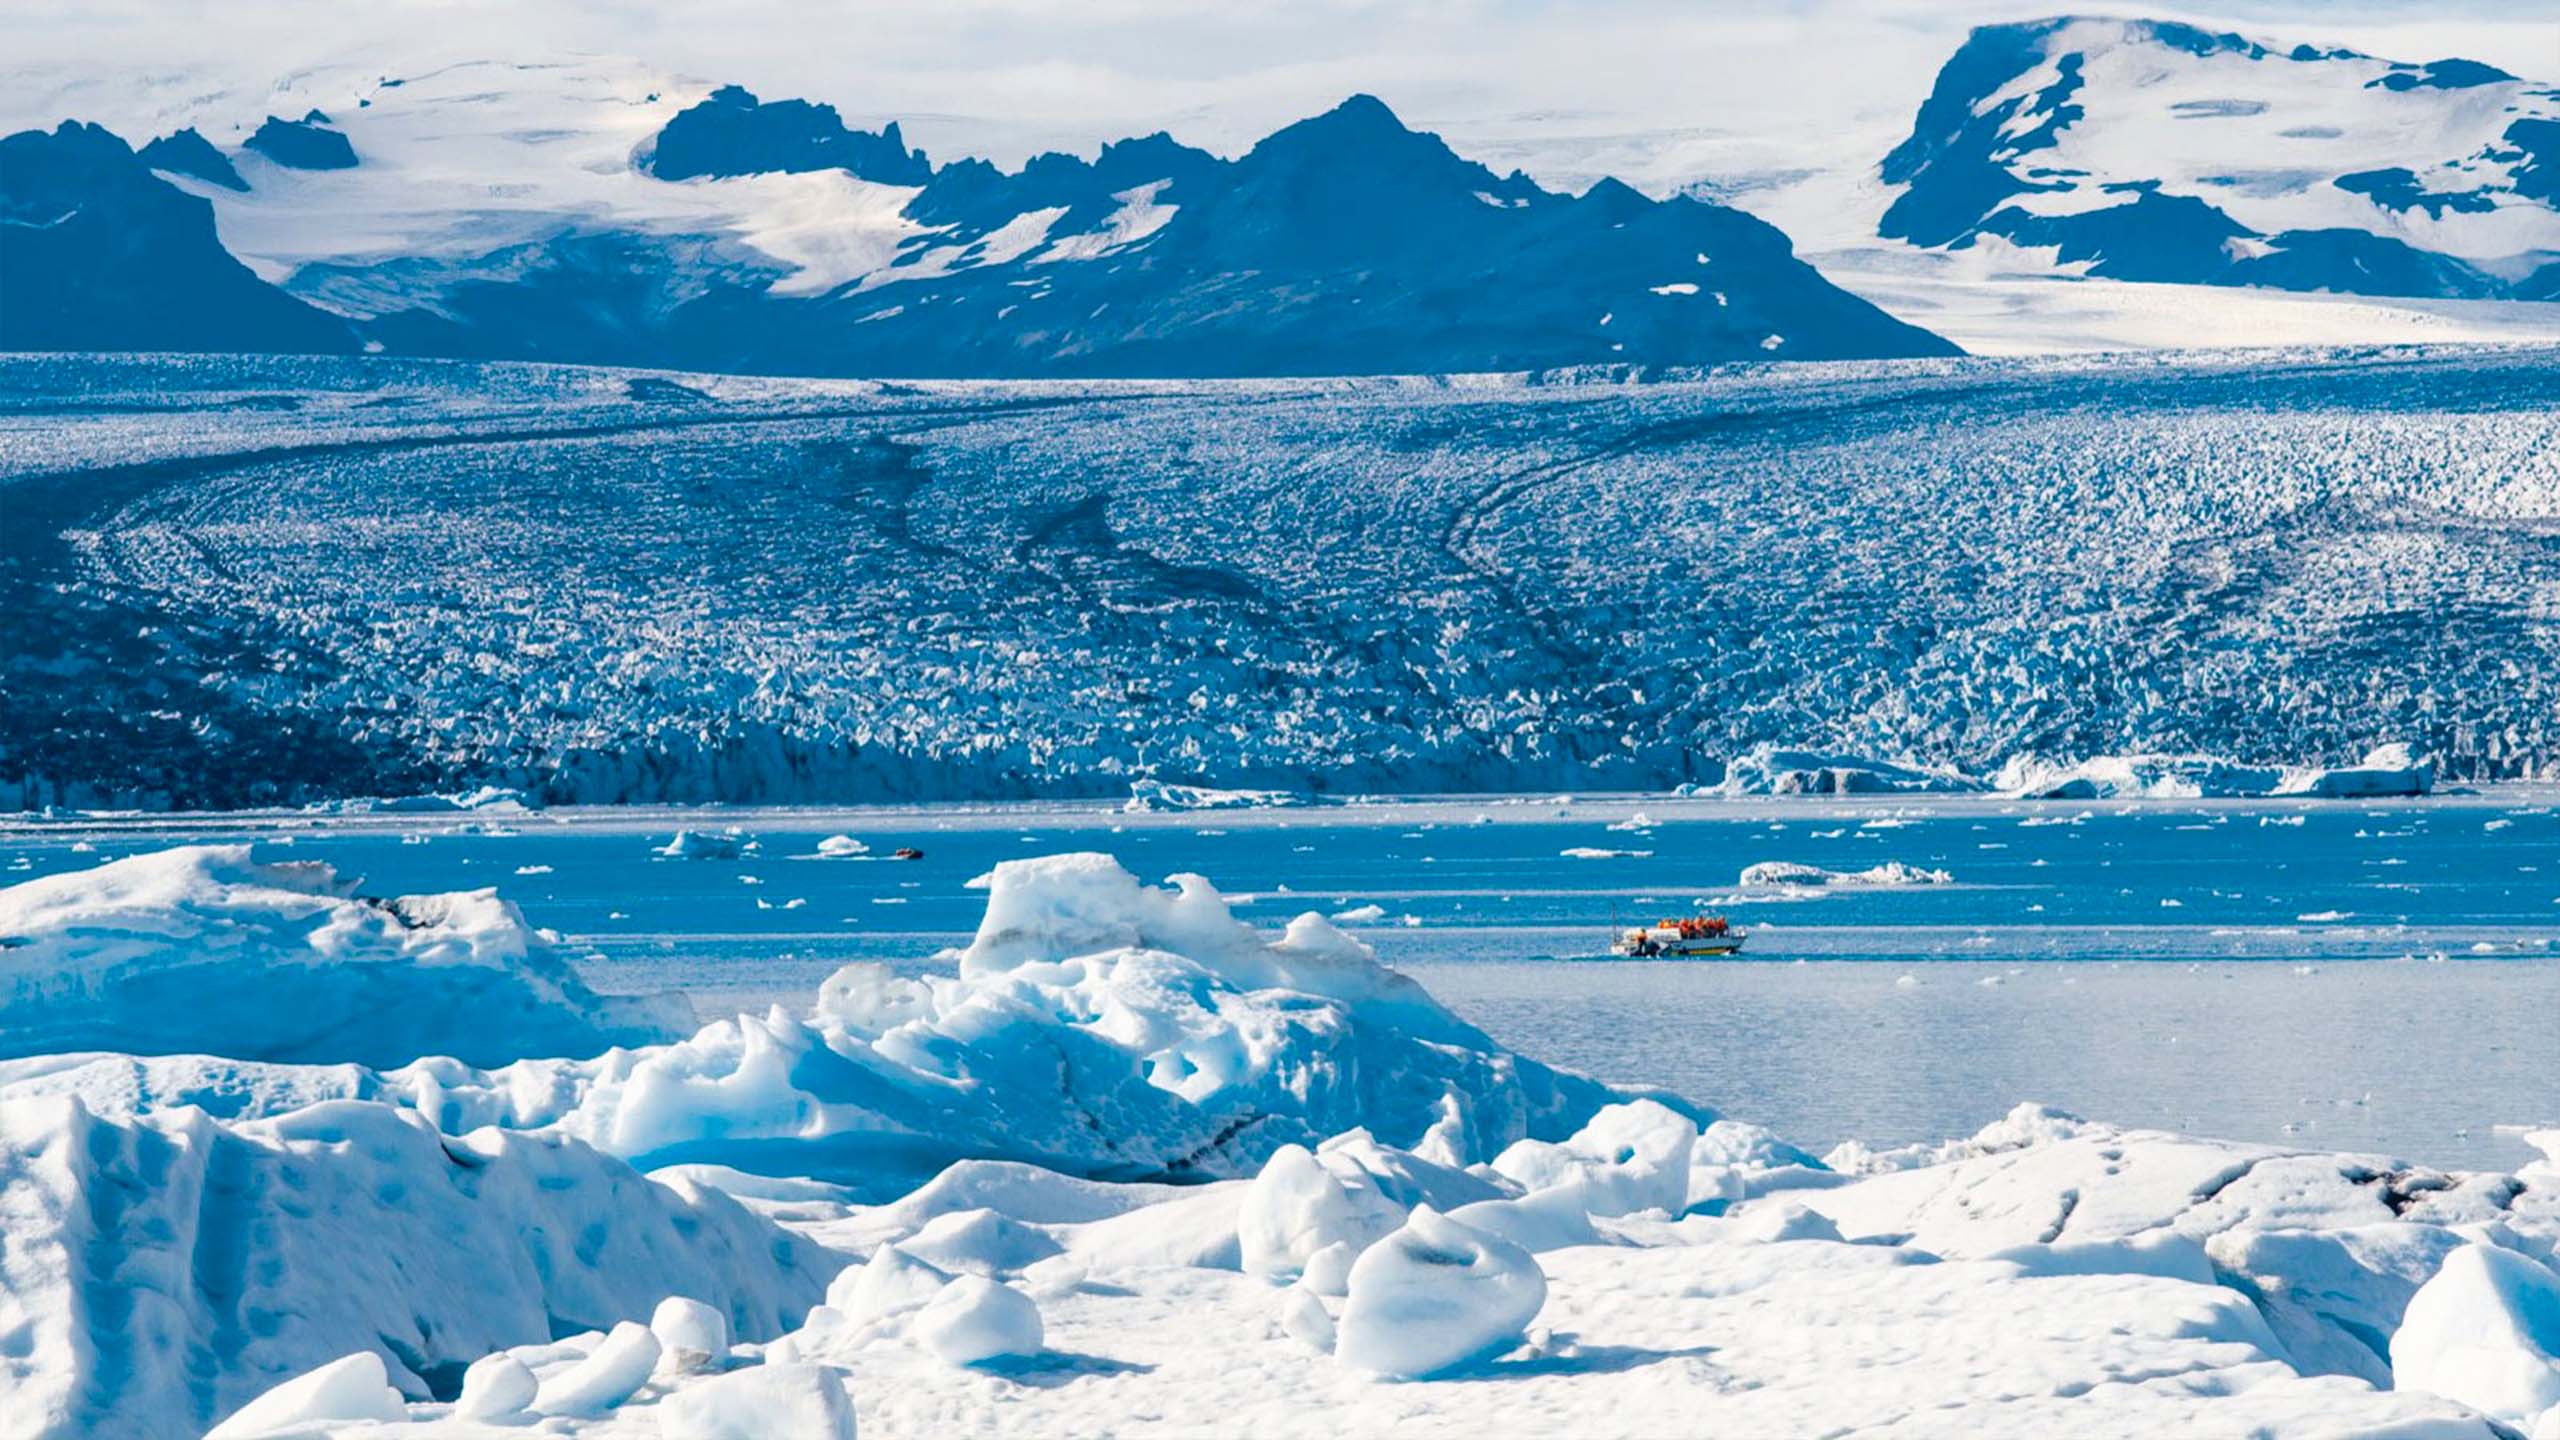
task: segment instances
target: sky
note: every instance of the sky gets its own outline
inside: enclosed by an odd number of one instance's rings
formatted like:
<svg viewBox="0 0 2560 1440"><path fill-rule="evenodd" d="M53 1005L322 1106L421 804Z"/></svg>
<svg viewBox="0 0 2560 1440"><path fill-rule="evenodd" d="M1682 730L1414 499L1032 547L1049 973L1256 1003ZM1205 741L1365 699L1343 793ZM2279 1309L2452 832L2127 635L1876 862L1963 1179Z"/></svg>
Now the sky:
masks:
<svg viewBox="0 0 2560 1440"><path fill-rule="evenodd" d="M1780 172L1808 153L1878 154L1900 136L1940 64L1974 23L2052 14L2057 7L2004 0L1770 0L1760 5L1668 0L1296 0L1285 4L1208 0L729 0L511 0L12 0L0 125L46 124L120 75L153 75L164 95L195 85L255 88L302 67L377 55L386 66L428 56L534 57L566 50L628 54L692 77L832 102L857 123L902 119L909 138L944 159L974 153L1010 165L1043 148L1090 150L1103 140L1156 129L1227 154L1356 90L1379 94L1413 125L1440 130L1469 155L1573 187L1610 172L1660 191L1703 173L1748 178ZM2171 4L2106 11L2187 19L2282 40L2342 44L2394 59L2473 58L2560 82L2560 0L2237 0L2213 10Z"/></svg>

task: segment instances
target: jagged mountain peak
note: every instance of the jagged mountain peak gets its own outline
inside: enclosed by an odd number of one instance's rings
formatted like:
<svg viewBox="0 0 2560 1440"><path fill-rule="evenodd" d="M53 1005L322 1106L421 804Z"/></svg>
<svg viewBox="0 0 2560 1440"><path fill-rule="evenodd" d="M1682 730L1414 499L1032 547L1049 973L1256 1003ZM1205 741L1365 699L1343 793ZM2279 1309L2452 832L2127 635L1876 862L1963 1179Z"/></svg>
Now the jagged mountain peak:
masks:
<svg viewBox="0 0 2560 1440"><path fill-rule="evenodd" d="M1710 203L1657 202L1615 183L1570 198L1485 168L1364 94L1277 132L1232 161L1159 133L1112 141L1087 155L1041 154L1010 173L975 158L934 166L893 124L862 131L825 103L676 84L638 65L596 62L556 67L468 65L278 90L346 117L344 124L269 119L261 135L326 135L364 163L268 185L285 159L254 142L242 192L184 161L198 148L172 137L154 169L117 157L166 195L221 213L188 243L237 246L259 275L355 324L360 341L396 354L524 358L811 374L958 376L1260 375L1503 370L1952 353L1953 347L1828 284L1768 225Z"/></svg>
<svg viewBox="0 0 2560 1440"><path fill-rule="evenodd" d="M2448 297L2536 293L2535 273L2560 255L2560 219L2537 177L2560 156L2550 125L2560 108L2553 95L2475 60L2403 62L2310 42L2288 45L2174 21L2066 16L1977 27L1942 69L1907 138L1882 160L1880 178L1901 189L1882 221L1882 234L1926 246L1965 248L1987 240L2051 251L2054 262L2110 277Z"/></svg>

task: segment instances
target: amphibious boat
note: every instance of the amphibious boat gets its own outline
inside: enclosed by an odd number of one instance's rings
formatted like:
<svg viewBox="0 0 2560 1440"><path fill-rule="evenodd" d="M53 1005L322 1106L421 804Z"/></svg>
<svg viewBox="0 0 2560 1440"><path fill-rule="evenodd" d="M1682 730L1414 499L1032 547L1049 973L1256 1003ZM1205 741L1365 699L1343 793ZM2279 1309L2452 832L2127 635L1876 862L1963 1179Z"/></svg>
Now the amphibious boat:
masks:
<svg viewBox="0 0 2560 1440"><path fill-rule="evenodd" d="M1614 955L1632 958L1686 958L1728 956L1739 953L1748 937L1745 932L1735 929L1722 915L1700 915L1660 919L1652 924L1614 930L1610 947Z"/></svg>

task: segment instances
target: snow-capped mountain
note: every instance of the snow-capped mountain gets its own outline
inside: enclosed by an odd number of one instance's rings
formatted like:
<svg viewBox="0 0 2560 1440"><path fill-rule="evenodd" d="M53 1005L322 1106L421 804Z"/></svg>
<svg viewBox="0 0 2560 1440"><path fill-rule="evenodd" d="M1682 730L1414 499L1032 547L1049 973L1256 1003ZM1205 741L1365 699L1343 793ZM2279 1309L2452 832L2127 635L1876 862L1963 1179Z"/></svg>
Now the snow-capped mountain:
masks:
<svg viewBox="0 0 2560 1440"><path fill-rule="evenodd" d="M111 328L83 330L76 296L42 333L0 317L0 347L327 349L353 342L391 353L625 363L730 371L894 375L1244 375L1511 370L1579 365L1949 354L1955 347L1827 283L1769 224L1698 198L1653 199L1610 181L1571 196L1470 163L1366 95L1275 133L1232 161L1158 135L1106 145L1095 158L1042 154L1013 174L976 159L937 165L889 125L876 133L847 126L830 106L674 83L625 61L549 66L454 65L400 77L314 76L259 99L268 113L192 115L133 155L105 158L31 196L15 164L1 184L13 285L49 286L44 232L113 202L146 244L184 249L200 267L237 258L280 291L267 304L320 311L320 340L270 328L136 341ZM49 156L115 139L94 128L13 136L14 153ZM221 243L180 222L208 204Z"/></svg>
<svg viewBox="0 0 2560 1440"><path fill-rule="evenodd" d="M2062 18L1978 28L1942 70L1908 137L1882 161L1882 180L1901 189L1882 219L1881 234L1924 246L1961 248L1996 239L2104 277L2405 296L2551 299L2560 287L2560 91L2467 59L2410 64L2312 44L2284 47L2168 21Z"/></svg>

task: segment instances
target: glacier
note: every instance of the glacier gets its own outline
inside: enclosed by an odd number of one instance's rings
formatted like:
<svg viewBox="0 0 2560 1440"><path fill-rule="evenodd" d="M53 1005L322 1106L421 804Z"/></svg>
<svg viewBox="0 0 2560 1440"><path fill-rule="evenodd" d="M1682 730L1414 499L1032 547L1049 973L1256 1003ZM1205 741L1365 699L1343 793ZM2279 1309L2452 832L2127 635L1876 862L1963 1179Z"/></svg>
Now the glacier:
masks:
<svg viewBox="0 0 2560 1440"><path fill-rule="evenodd" d="M1982 784L2013 758L2207 754L2259 769L2352 766L2380 743L2409 743L2437 783L2552 774L2560 644L2551 609L2560 371L2547 347L2448 347L1210 385L881 385L390 360L0 359L0 479L16 524L0 545L0 676L22 703L0 708L0 807L194 809L513 789L537 804L1184 795L1158 785L1302 794L1701 788L1867 791Z"/></svg>

